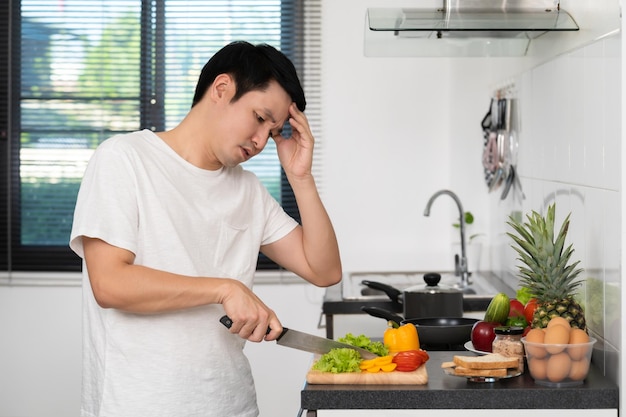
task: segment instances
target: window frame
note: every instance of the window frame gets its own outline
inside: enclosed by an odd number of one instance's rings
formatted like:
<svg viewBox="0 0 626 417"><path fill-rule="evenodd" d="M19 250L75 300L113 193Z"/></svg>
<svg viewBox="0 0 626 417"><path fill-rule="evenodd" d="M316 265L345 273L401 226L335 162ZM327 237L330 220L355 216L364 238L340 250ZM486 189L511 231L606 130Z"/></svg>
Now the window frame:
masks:
<svg viewBox="0 0 626 417"><path fill-rule="evenodd" d="M0 271L10 271L77 272L81 270L81 259L66 245L23 245L20 240L21 233L20 188L20 119L21 91L17 86L21 86L21 27L20 0L11 0L0 3L0 56L8 57L0 67L0 199L6 203L5 209L0 211ZM140 129L165 130L165 111L162 105L158 107L152 103L163 103L165 100L151 100L154 94L163 98L166 86L153 82L154 71L164 71L165 55L164 7L166 0L141 0L142 42L141 51L142 63L150 57L157 57L153 72L141 70ZM281 50L290 56L299 73L303 75L304 37L302 26L304 7L302 0L281 0L281 8L292 8L295 19L281 19ZM295 198L284 172L281 167L281 198L285 211L300 222L300 217ZM256 270L278 270L283 269L260 253ZM153 34L164 41L153 42L146 34L145 27L150 27L154 16L158 17ZM159 49L151 50L147 45L155 45Z"/></svg>

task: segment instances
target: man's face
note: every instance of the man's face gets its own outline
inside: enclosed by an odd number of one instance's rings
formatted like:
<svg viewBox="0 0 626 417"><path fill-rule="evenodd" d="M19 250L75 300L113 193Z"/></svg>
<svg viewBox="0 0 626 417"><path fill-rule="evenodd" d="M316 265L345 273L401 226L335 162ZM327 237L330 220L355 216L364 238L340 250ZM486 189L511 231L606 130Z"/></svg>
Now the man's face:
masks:
<svg viewBox="0 0 626 417"><path fill-rule="evenodd" d="M235 166L248 160L262 151L270 137L280 133L289 116L289 107L292 101L286 91L276 82L272 81L265 91L252 91L247 93L235 102L229 102L223 107L224 111L221 118L218 142L213 147L216 156L224 166Z"/></svg>

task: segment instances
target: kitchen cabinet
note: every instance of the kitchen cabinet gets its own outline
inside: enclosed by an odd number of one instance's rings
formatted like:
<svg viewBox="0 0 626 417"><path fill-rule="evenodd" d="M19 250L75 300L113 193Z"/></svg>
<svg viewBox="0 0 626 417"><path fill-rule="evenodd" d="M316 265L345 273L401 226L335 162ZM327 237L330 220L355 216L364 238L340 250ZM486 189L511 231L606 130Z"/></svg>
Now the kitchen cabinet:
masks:
<svg viewBox="0 0 626 417"><path fill-rule="evenodd" d="M321 410L317 412L317 417L406 417L448 417L459 411L449 409L447 410ZM591 415L595 417L615 417L618 415L617 410L589 409L581 410L559 409L536 409L531 412L541 415L576 417L587 417ZM482 409L480 410L463 410L463 417L480 417L502 415L504 414L508 417L528 417L530 411L526 410L520 410Z"/></svg>
<svg viewBox="0 0 626 417"><path fill-rule="evenodd" d="M314 354L278 345L274 342L264 342L258 343L246 342L245 352L250 362L257 391L257 398L261 417L294 417L299 409L299 397L304 381L304 376L310 367ZM318 329L321 301L324 290L313 286L296 277L290 276L275 280L268 279L260 273L254 288L255 293L269 306L275 311L284 326L308 333L323 336L323 330Z"/></svg>

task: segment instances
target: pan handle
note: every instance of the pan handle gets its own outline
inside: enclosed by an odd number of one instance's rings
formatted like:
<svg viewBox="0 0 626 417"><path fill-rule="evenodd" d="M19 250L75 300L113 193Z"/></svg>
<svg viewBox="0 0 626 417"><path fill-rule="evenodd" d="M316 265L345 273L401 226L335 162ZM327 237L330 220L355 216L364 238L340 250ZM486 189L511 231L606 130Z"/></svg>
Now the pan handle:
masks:
<svg viewBox="0 0 626 417"><path fill-rule="evenodd" d="M392 321L400 325L404 318L390 311L383 309L379 307L371 306L361 306L361 310L370 315L376 317L385 319L388 321Z"/></svg>
<svg viewBox="0 0 626 417"><path fill-rule="evenodd" d="M402 302L402 291L399 290L389 285L380 282L364 280L360 283L372 289L379 290L385 292L390 299L395 302L400 303Z"/></svg>

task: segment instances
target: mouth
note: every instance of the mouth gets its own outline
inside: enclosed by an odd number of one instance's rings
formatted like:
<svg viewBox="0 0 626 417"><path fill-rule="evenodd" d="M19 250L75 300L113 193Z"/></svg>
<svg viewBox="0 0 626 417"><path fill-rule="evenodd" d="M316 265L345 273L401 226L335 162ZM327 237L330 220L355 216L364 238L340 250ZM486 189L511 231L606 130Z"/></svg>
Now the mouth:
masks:
<svg viewBox="0 0 626 417"><path fill-rule="evenodd" d="M248 149L244 147L241 147L241 152L244 159L246 161L252 157L253 156L252 152Z"/></svg>

